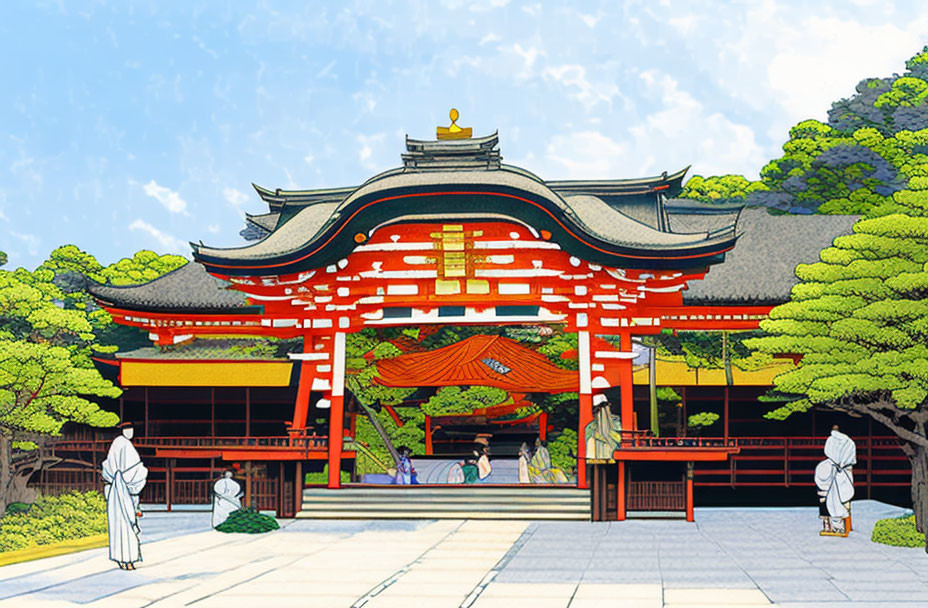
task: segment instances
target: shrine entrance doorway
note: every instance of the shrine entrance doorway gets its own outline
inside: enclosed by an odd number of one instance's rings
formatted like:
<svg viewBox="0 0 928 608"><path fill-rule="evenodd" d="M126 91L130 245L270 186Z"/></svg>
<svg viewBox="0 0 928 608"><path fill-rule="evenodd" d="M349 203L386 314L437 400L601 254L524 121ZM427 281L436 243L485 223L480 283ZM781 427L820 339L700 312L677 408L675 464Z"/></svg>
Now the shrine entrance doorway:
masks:
<svg viewBox="0 0 928 608"><path fill-rule="evenodd" d="M565 332L561 326L515 325L511 326L433 326L426 328L389 328L379 332L369 331L353 339L359 348L347 350L346 381L357 450L353 479L358 483L385 485L396 484L397 457L408 447L419 485L477 484L484 485L576 485L578 377L575 334ZM479 459L485 448L493 471L486 475L486 463L481 464L481 478L463 480L461 468Z"/></svg>

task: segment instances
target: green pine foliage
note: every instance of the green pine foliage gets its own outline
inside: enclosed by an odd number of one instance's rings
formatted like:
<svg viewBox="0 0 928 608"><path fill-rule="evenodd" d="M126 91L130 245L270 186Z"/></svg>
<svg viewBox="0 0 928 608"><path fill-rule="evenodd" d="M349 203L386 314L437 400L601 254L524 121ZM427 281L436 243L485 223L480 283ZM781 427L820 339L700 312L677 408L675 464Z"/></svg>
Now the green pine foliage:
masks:
<svg viewBox="0 0 928 608"><path fill-rule="evenodd" d="M917 531L914 514L901 517L885 519L876 522L872 531L871 540L875 542L898 547L925 547L926 540L925 535Z"/></svg>
<svg viewBox="0 0 928 608"><path fill-rule="evenodd" d="M790 302L774 308L760 327L769 335L747 341L747 345L765 353L802 353L802 365L775 378L775 389L781 394L793 395L792 399L767 415L781 420L795 411L804 411L813 406L839 403L848 399L868 401L890 400L896 407L906 410L925 409L928 387L928 265L928 217L921 217L925 205L909 206L907 215L898 213L860 220L854 225L854 235L835 238L833 246L822 251L820 262L797 266L796 273L801 282L794 287ZM907 190L896 194L896 205L903 207L902 201L928 201L928 190Z"/></svg>
<svg viewBox="0 0 928 608"><path fill-rule="evenodd" d="M452 414L467 414L479 409L501 404L508 398L507 391L498 388L483 386L471 386L467 387L447 386L439 389L422 407L423 412L430 416L436 416Z"/></svg>
<svg viewBox="0 0 928 608"><path fill-rule="evenodd" d="M924 189L923 181L928 178L921 167L928 149L928 46L906 62L906 73L886 78L868 78L858 83L854 96L833 102L827 121L805 120L790 128L788 140L783 144L783 155L771 161L761 169L759 180L753 181L739 175L693 176L686 184L680 197L711 203L742 203L752 206L766 206L781 212L830 214L887 215L898 211L898 192L906 188L917 190Z"/></svg>
<svg viewBox="0 0 928 608"><path fill-rule="evenodd" d="M577 455L578 435L576 430L569 428L565 428L551 441L547 445L551 459L552 466L565 472L576 471L577 463Z"/></svg>
<svg viewBox="0 0 928 608"><path fill-rule="evenodd" d="M229 533L259 534L279 529L279 525L274 517L260 513L257 510L249 508L242 508L231 513L226 521L215 528L218 532Z"/></svg>
<svg viewBox="0 0 928 608"><path fill-rule="evenodd" d="M738 204L743 203L746 197L753 192L766 191L770 189L762 182L749 180L742 175L728 175L704 177L696 174L686 182L681 197L714 204Z"/></svg>
<svg viewBox="0 0 928 608"><path fill-rule="evenodd" d="M688 416L688 426L690 429L699 430L710 426L716 423L720 418L719 414L710 412L702 412Z"/></svg>
<svg viewBox="0 0 928 608"><path fill-rule="evenodd" d="M97 426L111 426L118 421L116 415L100 410L90 397L116 397L122 392L110 382L102 378L93 366L90 357L94 343L97 326L91 313L79 308L63 308L58 304L66 298L54 281L54 272L41 268L31 273L21 268L11 272L0 269L0 433L6 441L15 441L19 433L57 434L64 422L71 421Z"/></svg>
<svg viewBox="0 0 928 608"><path fill-rule="evenodd" d="M61 541L77 539L107 533L106 504L100 492L93 491L85 493L72 492L56 497L42 497L30 506L15 502L8 507L4 516L0 520L0 552L12 551L33 546L53 544Z"/></svg>

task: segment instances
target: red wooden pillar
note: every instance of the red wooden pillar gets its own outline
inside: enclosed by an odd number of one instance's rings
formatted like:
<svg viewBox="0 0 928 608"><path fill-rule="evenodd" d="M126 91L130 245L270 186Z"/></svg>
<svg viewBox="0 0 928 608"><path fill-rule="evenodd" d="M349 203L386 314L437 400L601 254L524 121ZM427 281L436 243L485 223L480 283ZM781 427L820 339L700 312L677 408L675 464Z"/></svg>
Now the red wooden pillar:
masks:
<svg viewBox="0 0 928 608"><path fill-rule="evenodd" d="M621 409L621 421L623 430L634 430L636 426L634 417L633 398L633 359L621 359L619 362L619 373ZM620 334L620 341L621 351L626 352L632 352L633 349L630 332L625 331Z"/></svg>
<svg viewBox="0 0 928 608"><path fill-rule="evenodd" d="M336 332L333 339L331 397L328 445L328 488L340 488L341 457L343 446L344 422L344 383L345 343L346 337L344 332Z"/></svg>
<svg viewBox="0 0 928 608"><path fill-rule="evenodd" d="M690 522L694 522L694 507L693 484L693 462L687 462L686 469L686 521Z"/></svg>
<svg viewBox="0 0 928 608"><path fill-rule="evenodd" d="M245 494L244 498L246 507L251 507L253 503L252 496L253 496L252 489L252 472L251 461L246 461L245 466Z"/></svg>
<svg viewBox="0 0 928 608"><path fill-rule="evenodd" d="M302 461L297 461L296 466L294 486L294 501L293 510L294 514L299 513L302 507L302 501L304 481L305 481L303 474Z"/></svg>
<svg viewBox="0 0 928 608"><path fill-rule="evenodd" d="M173 476L173 459L166 459L165 462L166 467L165 472L165 487L166 509L168 512L172 511Z"/></svg>
<svg viewBox="0 0 928 608"><path fill-rule="evenodd" d="M616 488L617 489L616 510L616 521L624 521L626 518L626 480L625 461L617 461L618 473Z"/></svg>
<svg viewBox="0 0 928 608"><path fill-rule="evenodd" d="M432 435L431 420L431 416L427 415L425 417L425 424L424 428L425 438L425 455L433 455Z"/></svg>
<svg viewBox="0 0 928 608"><path fill-rule="evenodd" d="M545 411L539 415L539 436L542 441L546 441L547 437L548 415Z"/></svg>
<svg viewBox="0 0 928 608"><path fill-rule="evenodd" d="M587 425L593 420L592 405L592 395L580 393L579 400L578 465L577 475L579 488L589 488L589 483L587 478L586 447L585 433Z"/></svg>
<svg viewBox="0 0 928 608"><path fill-rule="evenodd" d="M328 488L340 488L341 455L343 447L344 417L344 396L337 397L333 395L331 398L328 446Z"/></svg>
<svg viewBox="0 0 928 608"><path fill-rule="evenodd" d="M306 424L310 402L312 385L315 373L315 363L303 360L300 365L300 373L298 391L290 430L291 434L299 434L302 430L306 428ZM313 341L311 335L304 335L304 339L303 350L304 354L313 352Z"/></svg>
<svg viewBox="0 0 928 608"><path fill-rule="evenodd" d="M589 482L587 478L586 449L586 427L593 419L592 402L590 336L588 331L578 331L579 393L578 447L577 478L579 488L589 488Z"/></svg>

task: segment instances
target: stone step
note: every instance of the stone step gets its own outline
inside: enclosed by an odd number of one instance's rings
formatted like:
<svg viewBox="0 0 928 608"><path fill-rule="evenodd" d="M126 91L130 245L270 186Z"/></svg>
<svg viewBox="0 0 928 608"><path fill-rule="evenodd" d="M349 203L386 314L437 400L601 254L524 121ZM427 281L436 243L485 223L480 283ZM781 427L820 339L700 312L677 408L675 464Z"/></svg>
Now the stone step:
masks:
<svg viewBox="0 0 928 608"><path fill-rule="evenodd" d="M531 511L517 511L502 513L497 512L468 510L452 511L430 511L412 512L405 509L392 511L380 510L373 512L365 512L354 510L329 510L317 512L303 510L296 514L296 518L311 519L491 519L589 521L590 517L589 512L584 513Z"/></svg>
<svg viewBox="0 0 928 608"><path fill-rule="evenodd" d="M533 519L590 520L590 490L574 488L524 487L482 487L478 486L430 487L407 486L349 487L340 489L314 488L304 489L302 508L297 517L329 519L355 518L376 519L414 518L429 519Z"/></svg>
<svg viewBox="0 0 928 608"><path fill-rule="evenodd" d="M478 485L445 487L437 486L353 486L349 485L338 489L331 489L323 487L310 487L303 490L303 496L350 496L354 497L367 496L381 497L388 496L414 496L418 497L435 496L446 497L450 496L487 497L540 497L548 499L556 499L566 497L580 497L589 498L590 490L571 487L563 487L530 486L522 487L498 486L482 486Z"/></svg>

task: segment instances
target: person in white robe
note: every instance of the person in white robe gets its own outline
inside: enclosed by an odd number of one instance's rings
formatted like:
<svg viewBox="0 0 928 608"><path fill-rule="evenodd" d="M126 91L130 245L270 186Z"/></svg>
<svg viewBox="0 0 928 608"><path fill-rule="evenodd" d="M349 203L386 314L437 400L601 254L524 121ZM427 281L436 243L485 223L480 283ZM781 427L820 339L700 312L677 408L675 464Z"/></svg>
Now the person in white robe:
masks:
<svg viewBox="0 0 928 608"><path fill-rule="evenodd" d="M525 483L531 483L532 481L529 471L529 463L531 459L531 453L526 443L523 442L519 451L518 466L518 479L520 484Z"/></svg>
<svg viewBox="0 0 928 608"><path fill-rule="evenodd" d="M114 439L102 467L102 473L104 484L104 494L107 504L107 513L109 544L109 557L125 570L134 570L136 563L142 560L140 546L138 519L141 515L139 508L139 495L145 485L148 473L131 441L134 432L131 423L122 423L116 427L121 429L121 434Z"/></svg>
<svg viewBox="0 0 928 608"><path fill-rule="evenodd" d="M233 479L233 470L228 470L224 472L223 477L216 481L213 487L212 527L215 528L226 521L231 513L241 509L241 499L243 492L240 484Z"/></svg>
<svg viewBox="0 0 928 608"><path fill-rule="evenodd" d="M837 426L834 426L824 448L826 459L817 465L814 476L820 499L824 498L824 503L829 518L825 523L828 532L843 534L847 531L846 522L850 515L850 502L854 495L853 476L852 468L856 461L856 445L850 437L839 431Z"/></svg>
<svg viewBox="0 0 928 608"><path fill-rule="evenodd" d="M480 447L479 451L475 450L477 456L478 478L481 481L487 481L492 472L492 466L489 457L489 446L486 444L478 444Z"/></svg>

